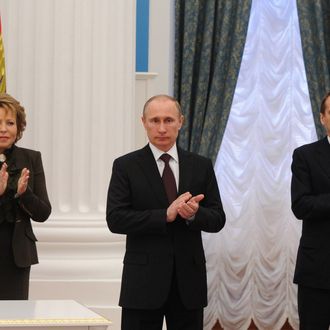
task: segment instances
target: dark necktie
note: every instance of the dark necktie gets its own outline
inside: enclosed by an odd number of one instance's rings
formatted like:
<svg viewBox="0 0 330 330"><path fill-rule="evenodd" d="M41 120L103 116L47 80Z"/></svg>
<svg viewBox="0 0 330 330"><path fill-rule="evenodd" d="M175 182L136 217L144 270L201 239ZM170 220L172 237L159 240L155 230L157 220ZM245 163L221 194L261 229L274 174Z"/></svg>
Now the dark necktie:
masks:
<svg viewBox="0 0 330 330"><path fill-rule="evenodd" d="M165 153L159 158L164 161L165 165L164 170L162 176L163 183L165 188L169 203L171 204L177 197L177 190L175 178L173 173L169 165L169 162L172 157L169 155Z"/></svg>

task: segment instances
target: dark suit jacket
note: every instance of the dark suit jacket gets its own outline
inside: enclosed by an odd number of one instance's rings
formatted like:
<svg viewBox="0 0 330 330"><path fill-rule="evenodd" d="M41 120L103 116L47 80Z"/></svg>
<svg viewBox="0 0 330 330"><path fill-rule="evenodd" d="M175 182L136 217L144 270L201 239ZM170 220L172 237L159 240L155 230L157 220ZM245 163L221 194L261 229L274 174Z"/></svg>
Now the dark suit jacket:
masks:
<svg viewBox="0 0 330 330"><path fill-rule="evenodd" d="M153 155L148 145L142 149L128 154L119 158L114 161L108 193L107 208L107 222L110 230L115 233L126 234L126 250L124 261L120 299L119 304L125 308L146 309L160 308L164 304L169 292L173 272L175 268L179 290L184 304L189 309L201 308L207 305L207 290L205 259L200 231L217 232L225 225L225 217L213 168L211 161L203 157L190 153L178 148L179 164L179 194L189 191L192 195L205 194L205 198L202 202L193 222L188 225L180 216L172 223L166 223L166 211L168 203L162 180Z"/></svg>
<svg viewBox="0 0 330 330"><path fill-rule="evenodd" d="M44 222L49 216L51 212L51 206L48 198L44 173L40 152L18 147L15 146L11 156L15 161L10 169L12 171L16 170L21 171L24 167L28 168L30 172L27 191L17 199L16 216L16 221L14 227L13 242L12 244L15 264L19 267L26 267L38 263L38 259L36 247L36 242L37 240L33 232L30 219L40 222Z"/></svg>
<svg viewBox="0 0 330 330"><path fill-rule="evenodd" d="M291 195L292 199L292 210L297 218L303 220L302 229L302 234L298 251L294 279L295 283L311 287L330 289L330 146L326 137L321 140L298 148L293 152Z"/></svg>

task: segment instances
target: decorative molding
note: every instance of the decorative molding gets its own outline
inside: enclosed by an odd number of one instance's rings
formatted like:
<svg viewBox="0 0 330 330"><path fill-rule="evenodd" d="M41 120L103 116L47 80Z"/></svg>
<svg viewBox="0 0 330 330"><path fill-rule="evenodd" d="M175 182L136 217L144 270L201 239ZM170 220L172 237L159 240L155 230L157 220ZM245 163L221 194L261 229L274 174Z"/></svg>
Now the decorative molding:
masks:
<svg viewBox="0 0 330 330"><path fill-rule="evenodd" d="M136 72L135 77L136 75L136 80L145 80L152 79L158 76L158 73L154 72Z"/></svg>

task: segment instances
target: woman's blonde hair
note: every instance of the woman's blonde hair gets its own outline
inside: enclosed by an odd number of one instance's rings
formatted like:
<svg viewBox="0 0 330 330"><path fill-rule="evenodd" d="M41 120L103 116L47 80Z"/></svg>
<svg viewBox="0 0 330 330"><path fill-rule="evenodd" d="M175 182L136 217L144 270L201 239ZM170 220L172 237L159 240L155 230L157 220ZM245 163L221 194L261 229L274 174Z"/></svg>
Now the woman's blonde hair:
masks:
<svg viewBox="0 0 330 330"><path fill-rule="evenodd" d="M4 108L7 111L12 111L13 115L16 117L17 133L16 141L20 140L26 127L26 116L24 107L22 107L18 101L8 94L6 93L0 93L0 108Z"/></svg>

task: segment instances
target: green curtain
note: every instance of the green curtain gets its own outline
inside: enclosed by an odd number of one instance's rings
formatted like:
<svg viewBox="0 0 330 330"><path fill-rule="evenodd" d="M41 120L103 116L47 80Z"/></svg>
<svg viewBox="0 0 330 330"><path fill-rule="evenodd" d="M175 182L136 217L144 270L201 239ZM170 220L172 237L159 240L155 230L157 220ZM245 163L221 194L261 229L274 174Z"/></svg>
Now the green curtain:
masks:
<svg viewBox="0 0 330 330"><path fill-rule="evenodd" d="M320 104L323 97L330 89L330 0L297 0L297 7L299 20L303 54L307 79L310 98L317 134L320 139L325 133L319 119L319 114Z"/></svg>
<svg viewBox="0 0 330 330"><path fill-rule="evenodd" d="M186 149L211 158L215 163L225 129L233 99L246 38L252 0L175 0L175 16L176 20L175 33L175 62L174 95L180 103L185 117L185 123L181 130L179 138L179 145Z"/></svg>

